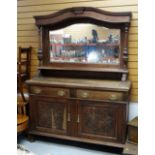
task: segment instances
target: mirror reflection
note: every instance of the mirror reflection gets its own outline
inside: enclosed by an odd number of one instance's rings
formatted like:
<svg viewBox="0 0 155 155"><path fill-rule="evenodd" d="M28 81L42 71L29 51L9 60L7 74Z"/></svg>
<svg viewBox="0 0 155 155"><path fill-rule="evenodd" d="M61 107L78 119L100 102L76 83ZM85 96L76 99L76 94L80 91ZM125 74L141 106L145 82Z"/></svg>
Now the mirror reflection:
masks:
<svg viewBox="0 0 155 155"><path fill-rule="evenodd" d="M120 44L120 30L118 29L111 29L101 26L99 26L91 24L76 24L54 31L49 31L50 51L50 62L81 63L87 63L106 64L119 64Z"/></svg>

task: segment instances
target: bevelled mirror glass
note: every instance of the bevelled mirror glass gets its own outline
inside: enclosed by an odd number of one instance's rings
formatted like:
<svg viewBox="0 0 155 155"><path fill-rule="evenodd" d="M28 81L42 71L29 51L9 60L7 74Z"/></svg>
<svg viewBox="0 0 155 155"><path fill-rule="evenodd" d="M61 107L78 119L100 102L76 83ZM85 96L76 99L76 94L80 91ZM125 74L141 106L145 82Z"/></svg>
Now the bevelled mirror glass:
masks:
<svg viewBox="0 0 155 155"><path fill-rule="evenodd" d="M101 26L90 24L74 24L69 26L62 29L51 31L49 31L49 42L50 62L73 63L83 63L102 64L109 64L118 65L120 62L120 29L112 29Z"/></svg>

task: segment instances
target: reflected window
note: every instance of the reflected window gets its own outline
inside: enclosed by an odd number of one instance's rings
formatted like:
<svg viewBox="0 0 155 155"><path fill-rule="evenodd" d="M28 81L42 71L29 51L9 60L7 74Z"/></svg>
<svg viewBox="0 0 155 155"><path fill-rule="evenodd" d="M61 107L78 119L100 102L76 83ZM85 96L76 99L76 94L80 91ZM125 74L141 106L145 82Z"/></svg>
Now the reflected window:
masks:
<svg viewBox="0 0 155 155"><path fill-rule="evenodd" d="M49 32L50 44L50 62L55 62L76 63L87 63L106 64L118 64L120 63L119 59L120 55L120 30L118 29L111 29L101 26L99 26L91 24L75 24L70 26L69 26L59 30L51 31Z"/></svg>

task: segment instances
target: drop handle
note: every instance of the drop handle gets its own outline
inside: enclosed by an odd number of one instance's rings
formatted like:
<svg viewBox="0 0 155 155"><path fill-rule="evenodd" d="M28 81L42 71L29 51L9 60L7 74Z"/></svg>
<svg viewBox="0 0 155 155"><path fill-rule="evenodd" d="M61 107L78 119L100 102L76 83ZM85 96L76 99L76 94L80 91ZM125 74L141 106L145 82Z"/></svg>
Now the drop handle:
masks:
<svg viewBox="0 0 155 155"><path fill-rule="evenodd" d="M89 96L88 92L84 92L81 94L82 98L87 98Z"/></svg>
<svg viewBox="0 0 155 155"><path fill-rule="evenodd" d="M117 100L118 99L116 94L111 94L109 98L111 100Z"/></svg>
<svg viewBox="0 0 155 155"><path fill-rule="evenodd" d="M58 96L64 96L65 95L65 91L61 90L60 89L57 93Z"/></svg>
<svg viewBox="0 0 155 155"><path fill-rule="evenodd" d="M38 88L34 88L36 89L33 89L33 91L35 94L39 94L43 91L42 90Z"/></svg>

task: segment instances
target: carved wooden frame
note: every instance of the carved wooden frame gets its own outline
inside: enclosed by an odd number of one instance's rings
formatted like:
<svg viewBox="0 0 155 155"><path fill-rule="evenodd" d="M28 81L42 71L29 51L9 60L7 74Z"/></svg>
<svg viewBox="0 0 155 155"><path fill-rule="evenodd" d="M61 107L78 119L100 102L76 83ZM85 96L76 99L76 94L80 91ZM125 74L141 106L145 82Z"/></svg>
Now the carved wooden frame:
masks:
<svg viewBox="0 0 155 155"><path fill-rule="evenodd" d="M76 7L72 8L68 8L55 13L49 15L39 16L34 16L37 25L39 29L40 39L40 45L38 53L38 57L40 62L40 66L47 67L54 67L65 68L63 67L70 68L79 68L81 67L86 69L89 68L93 68L91 69L98 68L109 68L118 69L114 71L117 72L127 73L128 51L128 33L131 17L131 12L119 12L117 13L104 11L96 8L88 7ZM67 63L50 63L49 60L49 52L48 48L49 40L49 30L53 30L61 28L76 23L90 23L102 26L105 26L109 28L119 28L121 31L121 47L120 60L120 64L118 65L93 64L81 64L71 63L73 64Z"/></svg>

